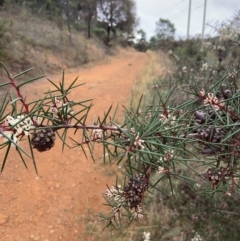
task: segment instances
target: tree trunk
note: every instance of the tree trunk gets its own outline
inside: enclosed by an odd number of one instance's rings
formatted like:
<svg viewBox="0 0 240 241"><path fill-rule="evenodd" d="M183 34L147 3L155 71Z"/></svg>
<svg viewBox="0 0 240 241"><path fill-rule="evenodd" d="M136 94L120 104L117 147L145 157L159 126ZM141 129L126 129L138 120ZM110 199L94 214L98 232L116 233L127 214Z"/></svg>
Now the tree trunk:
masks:
<svg viewBox="0 0 240 241"><path fill-rule="evenodd" d="M69 39L70 43L72 42L71 37L71 29L70 24L69 9L69 0L67 0L67 23L69 35Z"/></svg>
<svg viewBox="0 0 240 241"><path fill-rule="evenodd" d="M110 36L112 29L112 22L110 26L108 26L107 30L107 34L106 45L109 46L110 40Z"/></svg>
<svg viewBox="0 0 240 241"><path fill-rule="evenodd" d="M88 38L91 38L91 22L92 16L91 18L90 14L89 12L88 19L88 24L87 28L88 34Z"/></svg>

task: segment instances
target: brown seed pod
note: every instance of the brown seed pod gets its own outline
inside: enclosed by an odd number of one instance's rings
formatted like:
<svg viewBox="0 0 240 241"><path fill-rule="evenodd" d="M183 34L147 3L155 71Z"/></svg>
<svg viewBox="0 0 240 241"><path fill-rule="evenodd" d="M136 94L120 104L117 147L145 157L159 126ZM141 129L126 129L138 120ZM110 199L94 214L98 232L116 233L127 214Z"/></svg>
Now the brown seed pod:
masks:
<svg viewBox="0 0 240 241"><path fill-rule="evenodd" d="M51 149L54 145L55 138L55 134L53 130L51 129L42 129L33 134L31 141L32 146L38 150L40 152L47 151Z"/></svg>
<svg viewBox="0 0 240 241"><path fill-rule="evenodd" d="M218 168L209 168L205 174L203 174L204 177L209 180L212 184L213 185L217 185L220 181L224 181L227 177L230 177L232 172L229 169L222 167Z"/></svg>
<svg viewBox="0 0 240 241"><path fill-rule="evenodd" d="M133 208L137 208L137 207L142 201L144 194L144 193L148 187L148 181L144 174L139 174L134 177L130 178L129 182L128 183L124 188L125 196L126 194L126 199L129 203L131 209Z"/></svg>

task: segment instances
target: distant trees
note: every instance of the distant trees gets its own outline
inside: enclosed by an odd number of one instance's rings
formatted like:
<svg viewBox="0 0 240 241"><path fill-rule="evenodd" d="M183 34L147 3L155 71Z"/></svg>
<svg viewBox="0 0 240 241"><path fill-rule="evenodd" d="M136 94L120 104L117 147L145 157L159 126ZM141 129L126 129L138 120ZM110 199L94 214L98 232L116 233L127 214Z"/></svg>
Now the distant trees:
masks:
<svg viewBox="0 0 240 241"><path fill-rule="evenodd" d="M176 30L173 23L169 22L171 21L167 19L160 18L158 22L156 22L156 38L159 40L163 40L172 39L174 36Z"/></svg>
<svg viewBox="0 0 240 241"><path fill-rule="evenodd" d="M166 44L167 44L174 39L174 35L176 30L174 25L170 20L161 18L156 22L156 35L152 36L149 41L149 48L153 49L157 49L161 46L163 46Z"/></svg>
<svg viewBox="0 0 240 241"><path fill-rule="evenodd" d="M122 31L128 33L132 33L133 30L136 22L135 7L135 2L132 0L97 0L98 21L107 29L106 45L109 45L111 32L114 36L115 34L116 36L117 30Z"/></svg>
<svg viewBox="0 0 240 241"><path fill-rule="evenodd" d="M145 41L146 41L146 33L143 29L139 29L137 32L137 33L140 37L140 40Z"/></svg>
<svg viewBox="0 0 240 241"><path fill-rule="evenodd" d="M87 34L88 38L91 38L92 23L95 18L96 21L97 15L97 0L82 0L79 6L80 6L81 15L86 23L87 27Z"/></svg>
<svg viewBox="0 0 240 241"><path fill-rule="evenodd" d="M131 35L136 24L135 1L133 0L10 0L6 1L0 0L0 5L10 6L12 10L18 6L25 6L34 14L44 14L49 18L57 21L66 22L68 28L70 40L71 40L71 28L74 27L78 30L86 30L88 38L91 37L93 28L100 28L100 30L105 29L106 35L104 41L108 46L112 37L117 35L118 32Z"/></svg>
<svg viewBox="0 0 240 241"><path fill-rule="evenodd" d="M136 49L141 52L146 52L148 48L147 38L146 33L143 29L139 29L137 32L138 38L136 39L138 39L136 44L135 45L135 49Z"/></svg>

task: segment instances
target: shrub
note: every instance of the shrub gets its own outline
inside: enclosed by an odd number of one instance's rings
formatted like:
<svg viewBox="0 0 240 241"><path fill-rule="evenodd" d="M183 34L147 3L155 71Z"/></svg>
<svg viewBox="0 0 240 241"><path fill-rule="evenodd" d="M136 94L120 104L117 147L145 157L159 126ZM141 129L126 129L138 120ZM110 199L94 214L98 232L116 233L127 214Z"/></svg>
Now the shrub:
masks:
<svg viewBox="0 0 240 241"><path fill-rule="evenodd" d="M6 21L2 21L4 22L0 22L0 58L4 57L6 54L5 50L6 46L6 42L4 38L4 36L7 31L8 27L8 22Z"/></svg>
<svg viewBox="0 0 240 241"><path fill-rule="evenodd" d="M132 221L147 218L143 209L149 201L152 193L157 195L156 202L160 202L169 210L173 210L175 214L168 221L170 227L178 221L178 225L186 233L190 233L194 228L196 237L201 237L206 240L239 240L238 218L240 214L238 206L239 193L240 134L239 124L240 120L239 61L238 57L231 59L228 53L223 56L222 51L233 52L239 46L239 42L219 38L218 45L209 44L217 56L217 62L210 66L204 62L192 69L187 66L183 66L180 60L172 51L168 53L176 65L174 71L165 76L164 80L152 86L151 99L147 103L141 99L136 107L125 108L124 118L121 124L115 122L116 111L111 114L111 107L106 112L102 118L98 117L94 124L87 124L88 114L92 104L87 100L83 101L71 100L69 94L73 89L79 86L76 82L77 78L67 87L64 82L64 75L59 85L49 80L56 90L49 91L43 98L28 103L22 95L21 87L42 77L37 77L18 84L16 79L30 71L29 69L12 77L4 65L9 81L0 86L12 86L18 96L14 100L8 93L4 96L0 109L0 133L4 139L1 148L5 150L1 170L3 172L11 146L17 150L20 158L25 166L24 154L32 158L37 173L37 168L34 157L35 150L42 152L54 147L55 138L59 136L63 146L70 146L66 139L69 129L75 129L82 138L72 139L72 147L79 148L86 154L83 146L87 146L93 158L94 144L100 144L103 148L104 161L111 163L115 162L122 165L124 169L123 175L114 184L109 186L104 196L110 209L109 214L99 215L106 223L106 227L111 227L120 230L129 225ZM160 225L154 236L167 240L172 237L169 233L164 235L165 230ZM30 153L23 149L20 143L26 135ZM7 108L9 101L11 105L11 112ZM229 61L224 62L224 57Z"/></svg>
<svg viewBox="0 0 240 241"><path fill-rule="evenodd" d="M85 31L87 29L87 25L84 23L79 21L75 21L73 24L73 27L78 31Z"/></svg>
<svg viewBox="0 0 240 241"><path fill-rule="evenodd" d="M93 27L93 32L96 36L102 40L104 40L105 39L107 35L107 31L103 28L95 27L94 29Z"/></svg>

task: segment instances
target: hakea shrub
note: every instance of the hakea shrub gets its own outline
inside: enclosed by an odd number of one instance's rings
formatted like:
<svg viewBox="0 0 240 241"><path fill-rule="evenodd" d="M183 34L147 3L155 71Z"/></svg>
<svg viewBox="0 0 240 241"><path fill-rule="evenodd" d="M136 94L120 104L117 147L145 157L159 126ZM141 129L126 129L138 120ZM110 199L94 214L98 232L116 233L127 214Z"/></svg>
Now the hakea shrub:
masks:
<svg viewBox="0 0 240 241"><path fill-rule="evenodd" d="M107 204L110 208L110 213L99 215L106 223L106 227L110 226L119 229L135 220L146 217L144 207L148 202L151 195L161 193L169 199L176 197L177 190L181 190L184 196L198 206L201 200L199 192L211 196L211 200L217 200L223 204L227 198L233 203L239 191L240 130L239 125L240 118L239 63L236 58L229 66L223 66L223 48L217 48L218 59L216 64L212 66L205 61L195 69L190 69L174 57L178 63L178 67L166 76L164 86L160 83L153 85L154 93L148 101L141 98L137 107L125 108L123 122L119 124L115 122L116 111L112 113L111 106L102 118L98 118L90 124L87 123L88 115L92 105L90 100L70 100L69 93L74 89L81 86L76 79L67 87L64 81L65 74L59 84L49 79L54 89L45 94L42 98L27 102L21 91L21 87L41 78L42 76L19 83L17 79L30 69L12 77L3 63L2 65L6 72L6 82L0 85L1 88L11 86L15 91L18 97L13 99L8 92L3 96L0 108L0 134L3 139L1 149L5 150L2 163L1 171L3 171L10 151L15 148L22 162L26 166L24 159L25 155L31 158L37 173L37 167L34 155L34 150L44 152L54 148L55 139L62 141L63 148L68 147L80 149L86 154L84 146L88 147L93 158L94 144L102 145L104 161L108 161L112 164L121 165L123 171L114 185L110 185L104 195ZM28 142L29 151L22 147L21 141ZM68 135L70 129L75 129L74 136ZM168 182L167 189L159 184ZM224 205L223 212L228 211ZM209 201L208 207L214 203ZM206 215L201 218L206 221ZM180 210L181 204L176 207Z"/></svg>
<svg viewBox="0 0 240 241"><path fill-rule="evenodd" d="M176 94L180 95L179 87L173 86L165 95L156 90L151 103L144 103L143 99L139 100L139 105L135 108L125 109L125 117L123 123L117 124L114 120L115 112L111 115L111 106L103 118L99 118L91 124L85 123L92 105L90 101L83 100L79 101L69 99L69 93L76 87L80 86L76 79L67 87L64 82L64 73L59 85L49 79L54 88L42 98L28 103L21 92L21 87L40 78L38 77L18 84L17 78L27 71L12 77L4 65L8 80L0 86L2 87L10 85L18 95L14 100L7 92L4 97L0 109L0 134L3 138L1 148L6 150L3 160L1 171L4 169L11 146L15 148L25 166L24 155L31 157L37 173L37 167L34 155L35 150L44 152L54 148L55 139L62 141L63 147L81 148L85 154L84 146L88 147L93 157L94 144L102 144L104 151L103 160L123 166L124 170L115 185L111 185L104 195L106 202L110 207L110 215L100 214L101 218L107 222L107 226L112 226L120 230L122 225L128 225L131 221L145 217L144 206L149 201L148 194L158 189L158 184L165 180L169 181L170 193L174 196L174 180L177 180L177 187L180 182L204 183L206 188L224 194L229 193L233 195L238 186L240 146L240 132L239 128L240 114L239 104L240 100L240 93L238 89L238 75L230 81L225 73L217 82L208 82L205 86L200 86L199 82L192 83L185 92L191 97L181 103L174 102L173 98ZM23 148L21 144L22 141L28 141L30 152ZM68 129L74 129L78 136L68 136ZM121 218L128 218L124 223Z"/></svg>
<svg viewBox="0 0 240 241"><path fill-rule="evenodd" d="M207 42L197 41L193 43L199 47L198 58L200 55L199 62L193 61L193 56L180 56L174 49L165 51L171 60L171 64L164 75L150 86L151 95L147 98L149 103L152 99L153 93L161 93L166 95L167 104L162 96L155 98L155 106L161 102L162 110L161 114L165 115L166 119L170 122L169 116L174 116L174 125L169 127L173 132L167 135L172 141L172 157L167 170L166 165L160 165L159 170L160 176L153 173L149 186L153 185L159 191L161 199L168 211L170 206L176 217L169 218L171 224L182 220L184 233L195 231L207 240L239 240L239 225L236 225L240 212L237 203L239 199L239 177L240 139L239 123L240 119L239 99L240 69L240 34L239 30L240 22L240 14L239 10L233 18L220 26L215 27L219 37L211 38ZM164 231L154 231L155 236ZM168 180L170 185L166 185L164 178ZM170 88L175 89L168 95ZM155 204L160 201L156 197ZM168 193L172 192L173 199ZM178 143L182 137L182 144ZM180 112L180 115L175 115Z"/></svg>

